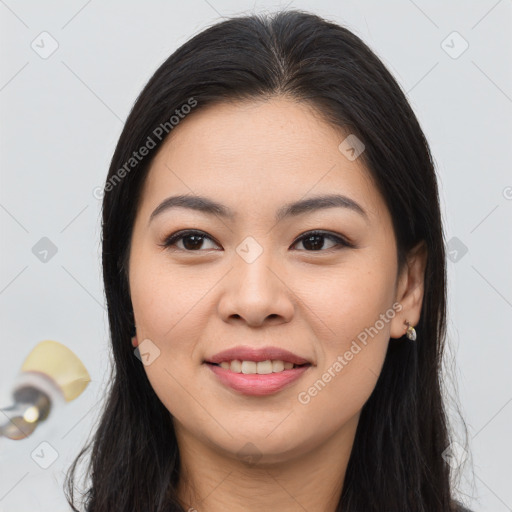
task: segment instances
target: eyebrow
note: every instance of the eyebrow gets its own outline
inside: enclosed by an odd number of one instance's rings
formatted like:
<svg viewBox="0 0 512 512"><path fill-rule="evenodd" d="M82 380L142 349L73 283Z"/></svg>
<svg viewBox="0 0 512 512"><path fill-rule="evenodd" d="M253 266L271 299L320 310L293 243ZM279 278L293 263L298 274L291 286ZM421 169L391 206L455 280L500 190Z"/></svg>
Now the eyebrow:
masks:
<svg viewBox="0 0 512 512"><path fill-rule="evenodd" d="M347 209L358 213L368 221L368 216L365 210L356 202L352 199L346 196L337 194L328 194L301 200L291 203L286 204L277 211L275 219L277 223L285 218L298 216L303 214L325 209L337 207ZM194 195L179 195L169 197L160 203L151 214L149 219L148 224L157 216L170 209L180 207L195 210L210 215L219 216L226 219L234 220L238 215L230 208L207 197Z"/></svg>

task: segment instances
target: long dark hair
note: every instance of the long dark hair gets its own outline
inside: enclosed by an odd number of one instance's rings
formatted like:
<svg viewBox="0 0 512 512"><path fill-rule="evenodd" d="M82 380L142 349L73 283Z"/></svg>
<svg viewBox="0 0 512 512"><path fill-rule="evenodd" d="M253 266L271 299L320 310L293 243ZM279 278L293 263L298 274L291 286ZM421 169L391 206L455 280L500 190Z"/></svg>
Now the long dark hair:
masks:
<svg viewBox="0 0 512 512"><path fill-rule="evenodd" d="M449 467L443 455L450 442L446 410L442 395L441 365L446 327L446 274L444 241L435 168L427 141L403 91L381 61L358 36L342 26L303 11L288 11L231 18L207 28L175 51L156 71L135 102L113 155L104 191L102 218L102 251L103 273L114 360L105 406L92 440L80 452L67 474L67 499L76 512L73 495L76 464L93 445L87 475L92 481L83 498L89 512L138 511L183 511L176 496L180 457L170 414L153 391L140 361L134 356L131 340L134 319L128 283L127 264L132 230L142 187L152 159L167 135L185 114L192 115L205 106L232 100L259 99L280 95L311 104L331 125L356 135L366 145L361 157L384 198L393 220L400 270L410 249L423 240L428 252L421 318L417 325L418 341L411 343L390 342L383 369L371 397L363 407L337 511L350 512L449 512L453 506ZM133 152L148 146L150 154L134 163Z"/></svg>

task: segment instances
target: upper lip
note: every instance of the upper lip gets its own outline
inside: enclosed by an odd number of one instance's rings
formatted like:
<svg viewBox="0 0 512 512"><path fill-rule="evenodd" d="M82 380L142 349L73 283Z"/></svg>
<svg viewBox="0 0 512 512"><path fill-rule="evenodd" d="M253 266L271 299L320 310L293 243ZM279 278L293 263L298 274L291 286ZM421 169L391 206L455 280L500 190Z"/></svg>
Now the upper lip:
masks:
<svg viewBox="0 0 512 512"><path fill-rule="evenodd" d="M259 362L269 360L281 360L284 362L290 362L299 365L311 363L309 361L287 350L272 346L258 348L254 348L247 346L239 346L219 352L204 361L206 362L218 364L222 362L235 360Z"/></svg>

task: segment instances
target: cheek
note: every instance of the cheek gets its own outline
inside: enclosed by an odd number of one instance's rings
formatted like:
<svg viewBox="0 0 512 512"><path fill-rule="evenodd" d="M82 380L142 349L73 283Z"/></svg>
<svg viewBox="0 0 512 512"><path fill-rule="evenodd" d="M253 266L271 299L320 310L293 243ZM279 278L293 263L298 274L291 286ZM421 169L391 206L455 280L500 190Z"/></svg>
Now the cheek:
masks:
<svg viewBox="0 0 512 512"><path fill-rule="evenodd" d="M198 308L207 291L205 287L205 279L201 277L197 269L189 268L180 268L168 265L160 254L159 257L147 258L135 261L130 271L130 282L132 302L138 329L145 338L150 338L160 345L174 336L176 331L192 317L197 315Z"/></svg>
<svg viewBox="0 0 512 512"><path fill-rule="evenodd" d="M303 383L297 397L298 407L303 408L301 413L310 418L323 418L321 429L325 435L338 428L359 412L373 391L384 362L388 346L391 321L395 314L388 289L384 286L380 287L358 286L328 298L331 309L335 310L329 325L333 332L329 337L318 341L318 366L314 374Z"/></svg>
<svg viewBox="0 0 512 512"><path fill-rule="evenodd" d="M320 269L309 274L307 279L297 280L293 287L294 291L306 307L301 309L308 315L308 322L315 326L317 337L326 341L331 353L333 347L337 350L343 350L345 345L376 323L392 307L394 296L394 269L386 266L383 261L379 263L368 257L359 259L356 263L335 269ZM377 323L378 330L382 332L380 336L383 340L389 336L390 322Z"/></svg>
<svg viewBox="0 0 512 512"><path fill-rule="evenodd" d="M131 269L130 280L133 306L138 330L140 337L139 342L150 340L157 348L147 342L145 346L156 354L144 368L149 381L155 393L164 405L178 421L186 421L191 417L205 420L197 409L197 403L191 398L190 391L195 396L199 395L198 390L192 391L191 376L194 370L194 362L196 343L204 329L201 318L201 300L205 295L205 280L193 276L193 270L172 268L156 259L143 265L141 260Z"/></svg>
<svg viewBox="0 0 512 512"><path fill-rule="evenodd" d="M387 267L382 261L379 265L374 261L366 263L360 259L361 264L336 273L331 272L328 279L324 280L314 277L310 284L316 283L316 293L306 287L303 295L304 301L315 314L310 317L309 322L316 322L316 350L318 358L318 367L314 376L304 383L298 397L298 401L309 413L322 416L326 410L332 410L333 414L327 421L333 427L342 423L361 409L373 390L382 367L388 346L391 322L396 313L392 307L394 295L394 276L393 269Z"/></svg>

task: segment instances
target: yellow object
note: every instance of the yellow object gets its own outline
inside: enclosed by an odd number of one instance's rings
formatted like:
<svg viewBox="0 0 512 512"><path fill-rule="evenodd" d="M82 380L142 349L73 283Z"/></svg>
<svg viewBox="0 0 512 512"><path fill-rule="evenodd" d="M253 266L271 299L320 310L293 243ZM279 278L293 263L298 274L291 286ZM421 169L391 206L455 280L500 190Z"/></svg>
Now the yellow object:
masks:
<svg viewBox="0 0 512 512"><path fill-rule="evenodd" d="M87 386L91 379L89 374L80 359L66 346L58 342L51 340L46 340L39 343L26 358L21 368L21 372L38 372L43 374L52 379L61 391L66 401L70 402L80 395Z"/></svg>

